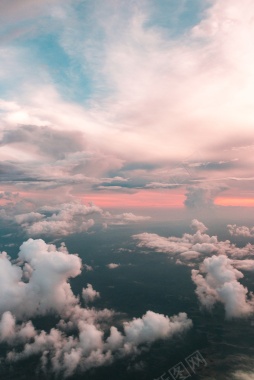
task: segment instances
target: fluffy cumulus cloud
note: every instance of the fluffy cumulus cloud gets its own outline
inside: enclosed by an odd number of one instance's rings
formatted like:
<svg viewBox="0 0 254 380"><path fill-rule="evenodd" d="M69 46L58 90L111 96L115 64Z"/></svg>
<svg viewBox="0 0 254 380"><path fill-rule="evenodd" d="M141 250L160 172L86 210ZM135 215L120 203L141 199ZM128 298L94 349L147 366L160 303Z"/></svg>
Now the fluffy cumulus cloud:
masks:
<svg viewBox="0 0 254 380"><path fill-rule="evenodd" d="M248 293L248 289L243 286L239 281L239 279L243 278L243 274L233 267L231 260L224 255L214 256L210 258L206 258L202 264L200 270L192 270L192 279L197 286L196 293L202 305L209 309L217 302L223 303L225 307L226 318L247 316L254 313L254 303L253 296Z"/></svg>
<svg viewBox="0 0 254 380"><path fill-rule="evenodd" d="M191 228L196 229L196 230L201 232L202 233L203 233L209 229L201 222L196 219L193 219L191 222Z"/></svg>
<svg viewBox="0 0 254 380"><path fill-rule="evenodd" d="M62 313L70 307L78 303L74 295L68 282L68 278L75 277L81 273L81 261L78 256L69 254L65 246L61 245L58 249L53 245L47 245L42 239L36 240L30 239L21 245L19 255L19 265L13 264L8 256L5 252L1 252L1 280L1 291L0 312L8 311L12 312L19 318L52 313ZM25 270L25 274L28 281L23 281L24 272L21 267L22 263L26 263Z"/></svg>
<svg viewBox="0 0 254 380"><path fill-rule="evenodd" d="M98 310L81 306L79 295L75 296L68 280L77 276L81 273L82 263L78 255L69 253L63 243L59 248L40 239L36 240L30 239L21 245L17 260L13 261L4 251L0 256L0 342L8 345L8 351L5 359L8 364L33 356L41 357L41 369L45 371L52 371L60 376L68 377L78 370L84 371L90 368L112 363L115 359L141 352L144 345L148 345L158 339L168 339L189 329L193 324L184 312L169 318L169 317L148 310L141 318L135 318L131 321L124 321L122 333L114 326L110 324L115 311L106 309ZM36 316L46 316L53 315L60 320L50 331L38 330L31 319ZM100 296L99 292L95 291L90 283L81 291L85 303L91 302ZM109 335L104 336L108 329Z"/></svg>
<svg viewBox="0 0 254 380"><path fill-rule="evenodd" d="M227 227L228 227L229 233L233 236L240 236L244 237L253 238L254 236L254 227L241 226L237 226L236 224L231 225L230 223Z"/></svg>
<svg viewBox="0 0 254 380"><path fill-rule="evenodd" d="M72 200L69 202L41 206L37 205L29 200L20 200L19 198L17 202L13 202L0 206L0 219L13 225L13 222L23 230L27 236L36 238L41 237L54 237L58 238L77 233L85 232L91 229L95 224L105 229L110 226L125 225L139 223L147 221L152 218L148 216L137 215L133 213L128 213L116 214L106 211L92 203L84 204L78 200Z"/></svg>
<svg viewBox="0 0 254 380"><path fill-rule="evenodd" d="M223 247L218 240L216 236L210 236L204 233L207 229L205 225L201 222L195 219L191 223L192 228L196 229L196 231L193 235L185 233L182 237L163 237L156 234L148 233L144 233L133 235L133 238L139 241L138 246L141 247L147 247L156 251L157 252L161 252L168 253L174 256L181 255L182 257L191 253L196 252L196 257L200 254L209 254L212 252L216 252Z"/></svg>
<svg viewBox="0 0 254 380"><path fill-rule="evenodd" d="M14 344L20 344L24 343L28 341L36 336L36 332L34 327L32 323L30 321L28 322L17 325L15 317L9 311L5 311L2 315L0 323L0 342L6 342L11 345Z"/></svg>
<svg viewBox="0 0 254 380"><path fill-rule="evenodd" d="M32 212L25 214L20 214L15 216L15 220L24 229L28 236L36 237L41 236L65 236L70 234L82 232L86 231L94 225L94 221L91 217L91 215L102 214L102 210L98 207L91 205L87 206L77 202L73 202L71 203L65 203L58 206L50 207L42 207L39 212Z"/></svg>
<svg viewBox="0 0 254 380"><path fill-rule="evenodd" d="M248 243L242 247L238 247L228 240L224 241L220 241L217 236L210 236L206 234L207 228L204 224L196 219L193 219L190 226L197 230L193 235L185 233L182 237L163 237L156 234L144 233L132 236L138 241L138 246L143 248L145 247L157 252L167 253L173 257L176 263L199 268L192 270L192 279L197 286L196 293L201 304L206 308L211 311L215 303L219 302L223 304L225 308L225 313L227 318L248 316L254 314L254 302L252 294L238 281L245 276L240 270L247 271L254 271L254 245Z"/></svg>
<svg viewBox="0 0 254 380"><path fill-rule="evenodd" d="M186 328L190 328L192 324L190 320L188 320L186 313L181 313L177 316L170 318L166 317L163 315L148 311L142 318L134 319L133 321L124 323L124 330L126 337L126 341L138 345L147 342L147 341L152 342L158 339L169 337L177 333L182 331Z"/></svg>
<svg viewBox="0 0 254 380"><path fill-rule="evenodd" d="M82 291L82 297L86 303L92 302L98 298L100 298L100 293L93 289L93 286L91 284L87 284L87 288L83 288Z"/></svg>
<svg viewBox="0 0 254 380"><path fill-rule="evenodd" d="M246 259L242 260L232 260L233 265L238 269L246 271L254 271L254 260L252 259Z"/></svg>
<svg viewBox="0 0 254 380"><path fill-rule="evenodd" d="M138 240L138 247L146 247L157 252L167 253L177 258L188 258L189 255L195 257L200 257L199 261L204 259L207 256L224 254L233 259L241 259L246 258L251 259L254 255L254 245L249 243L242 247L238 247L229 241L230 240L220 241L216 235L211 236L205 232L207 231L207 227L201 222L196 219L193 219L190 226L197 231L193 234L185 233L180 237L170 236L172 237L165 237L151 233L144 233L133 235L133 239Z"/></svg>

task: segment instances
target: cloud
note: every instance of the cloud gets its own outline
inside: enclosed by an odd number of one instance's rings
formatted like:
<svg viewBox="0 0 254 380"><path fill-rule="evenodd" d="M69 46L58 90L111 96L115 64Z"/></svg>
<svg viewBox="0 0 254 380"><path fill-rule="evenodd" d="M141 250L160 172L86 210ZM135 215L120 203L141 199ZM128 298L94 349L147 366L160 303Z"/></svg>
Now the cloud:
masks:
<svg viewBox="0 0 254 380"><path fill-rule="evenodd" d="M78 330L78 337L68 336L59 329L52 328L49 333L37 331L31 341L31 336L27 336L23 351L17 351L13 350L9 352L7 358L10 363L36 355L40 355L42 359L42 368L45 372L50 365L52 371L57 375L61 375L68 377L78 370L85 371L91 368L100 366L111 363L115 360L132 354L136 355L140 353L143 345L148 345L159 339L168 339L176 335L183 333L192 327L192 323L184 312L169 318L161 314L149 311L142 317L123 324L124 334L121 334L116 327L111 326L109 336L105 341L103 331L96 325L83 320L79 321L76 326ZM18 325L15 328L17 332L23 328Z"/></svg>
<svg viewBox="0 0 254 380"><path fill-rule="evenodd" d="M191 228L196 229L196 231L201 231L199 232L203 233L209 229L201 222L196 219L193 219L191 222Z"/></svg>
<svg viewBox="0 0 254 380"><path fill-rule="evenodd" d="M0 342L5 342L11 345L15 345L24 343L28 341L36 336L36 332L33 325L30 321L22 324L20 325L16 325L16 321L14 316L8 311L7 311L2 314L2 316L0 322Z"/></svg>
<svg viewBox="0 0 254 380"><path fill-rule="evenodd" d="M254 380L254 373L250 372L246 372L239 370L234 373L233 374L233 378L236 380Z"/></svg>
<svg viewBox="0 0 254 380"><path fill-rule="evenodd" d="M176 264L186 265L190 267L197 267L199 264L199 269L192 269L192 280L197 286L196 293L202 306L211 311L214 305L218 302L222 303L225 308L226 318L241 317L245 317L254 314L254 300L251 292L238 281L245 276L239 270L248 271L254 271L254 260L252 259L254 254L254 245L249 243L244 246L239 248L228 240L223 241L219 241L217 236L210 236L206 234L207 228L204 224L196 219L191 222L191 227L197 229L193 235L185 233L180 237L163 237L156 234L148 233L141 233L132 237L138 241L138 247L151 249L157 252L167 253L172 257Z"/></svg>
<svg viewBox="0 0 254 380"><path fill-rule="evenodd" d="M179 186L179 184L173 183L166 183L156 182L152 182L147 184L146 183L145 188L152 189L169 188L169 189L174 188L180 187ZM180 184L181 186L181 183Z"/></svg>
<svg viewBox="0 0 254 380"><path fill-rule="evenodd" d="M185 313L181 313L177 316L170 318L164 316L160 314L155 313L151 311L147 311L147 312L142 318L134 319L133 321L124 323L124 330L126 337L126 341L136 345L141 344L145 342L152 342L158 339L164 339L170 337L176 333L182 332L186 329L190 328L192 324Z"/></svg>
<svg viewBox="0 0 254 380"><path fill-rule="evenodd" d="M41 236L64 236L76 233L84 232L91 228L94 224L94 220L88 217L91 215L101 215L102 211L100 208L93 205L87 206L77 202L73 202L71 203L66 203L53 207L43 207L38 210L41 212L33 212L26 214L16 215L15 218L16 222L20 224L28 236L36 237Z"/></svg>
<svg viewBox="0 0 254 380"><path fill-rule="evenodd" d="M235 268L246 271L254 271L254 260L252 259L246 259L242 260L232 260L232 263Z"/></svg>
<svg viewBox="0 0 254 380"><path fill-rule="evenodd" d="M88 271L93 271L93 267L89 265L85 264L84 263L84 268Z"/></svg>
<svg viewBox="0 0 254 380"><path fill-rule="evenodd" d="M236 224L232 225L231 224L227 225L230 235L235 236L252 237L254 237L254 227L238 226Z"/></svg>
<svg viewBox="0 0 254 380"><path fill-rule="evenodd" d="M7 191L3 191L5 192L0 192L0 199L2 199L10 201L14 200L18 198L19 198L19 193L15 193Z"/></svg>
<svg viewBox="0 0 254 380"><path fill-rule="evenodd" d="M170 236L172 237L165 237L151 233L146 233L137 234L132 236L134 239L139 241L138 244L139 247L146 247L154 250L157 252L167 253L177 258L179 254L182 259L190 260L192 256L199 259L200 262L207 256L211 256L211 254L226 255L230 258L235 259L251 258L254 254L254 245L248 243L242 247L238 247L230 242L229 240L219 241L217 236L211 236L205 233L207 231L207 227L201 222L194 218L191 223L190 227L196 229L196 231L193 235L185 233L180 237Z"/></svg>
<svg viewBox="0 0 254 380"><path fill-rule="evenodd" d="M22 198L14 196L12 201L0 206L0 220L3 220L10 225L14 223L24 231L27 236L36 238L41 237L59 237L89 231L93 226L97 225L105 229L109 226L126 225L144 222L150 220L150 216L137 215L131 212L127 212L120 214L110 212L102 209L91 202L85 205L79 200L67 192L62 198L67 198L69 202L59 203L57 202L61 195L55 199L50 199L49 205L40 205L40 201L37 202L30 198Z"/></svg>
<svg viewBox="0 0 254 380"><path fill-rule="evenodd" d="M225 308L226 318L243 317L254 313L254 306L253 295L248 294L248 289L243 286L238 280L244 277L242 273L233 267L231 260L224 255L216 256L215 255L210 258L206 258L200 267L200 270L192 270L192 280L197 286L196 293L202 305L210 310L216 302L221 302Z"/></svg>
<svg viewBox="0 0 254 380"><path fill-rule="evenodd" d="M13 263L5 252L0 254L0 342L5 343L8 350L5 360L7 364L34 356L41 359L40 369L46 373L50 371L59 376L68 377L76 371L85 371L89 369L111 363L120 358L141 353L144 346L148 346L158 339L169 339L173 336L183 333L192 327L192 323L184 312L171 317L148 311L140 318L135 318L130 321L125 321L121 333L116 327L111 325L112 317L116 315L113 310L104 309L98 310L81 306L78 296L74 296L68 279L77 277L81 272L82 265L81 260L77 255L69 253L63 243L59 248L40 239L36 240L30 239L21 245L17 260ZM31 319L36 316L46 316L53 315L59 322L48 331L36 329ZM82 289L82 296L86 303L93 301L100 296L89 283L87 287ZM109 335L105 331L110 331Z"/></svg>
<svg viewBox="0 0 254 380"><path fill-rule="evenodd" d="M37 315L44 315L50 313L63 313L65 309L75 305L78 301L72 292L67 279L75 277L81 273L81 261L78 256L69 254L64 245L57 249L54 245L48 245L42 240L37 240L29 239L21 245L18 257L20 263L27 263L30 274L29 283L22 280L24 274L22 269L19 265L12 264L10 259L5 252L0 254L1 264L0 309L0 313L7 311L14 313L18 318L27 317L31 317Z"/></svg>
<svg viewBox="0 0 254 380"><path fill-rule="evenodd" d="M252 178L252 162L244 147L251 146L252 132L251 128L253 83L249 79L253 74L251 42L253 33L253 25L251 21L253 10L249 0L216 1L199 6L204 10L198 22L193 13L188 23L188 28L178 12L181 5L171 6L179 17L173 25L160 24L149 1L144 2L137 8L131 3L118 2L117 10L112 2L107 7L103 2L75 4L71 2L41 1L36 9L30 0L21 5L16 0L11 6L4 0L2 16L5 34L19 37L19 44L2 48L0 71L6 90L1 101L2 141L0 152L4 171L3 180L17 181L20 187L45 186L63 187L67 184L76 192L85 186L88 192L100 190L98 184L111 181L122 192L126 179L120 171L128 167L128 183L146 188L172 188L168 176L172 169L195 152L200 152L201 160L190 158L186 169L195 171L190 175L186 173L189 181L203 181L202 190L187 190L186 207L206 207L213 204L214 194L203 187L215 178ZM49 29L52 49L48 55L43 54L43 41L47 41ZM156 4L156 10L163 16L168 5ZM230 182L235 192L244 185ZM21 23L20 30L15 30L16 18ZM139 168L131 167L139 161ZM117 18L111 17L117 11ZM32 32L33 42L29 37Z"/></svg>
<svg viewBox="0 0 254 380"><path fill-rule="evenodd" d="M201 222L194 218L191 223L191 227L196 229L198 231L192 235L186 233L181 237L163 237L156 234L148 233L144 233L133 235L134 240L139 240L138 246L153 249L157 252L161 252L168 253L174 256L181 254L182 258L187 257L188 259L189 251L193 256L193 252L196 252L195 255L197 257L201 254L209 254L213 252L217 252L222 247L216 236L210 236L204 233L207 229L205 225Z"/></svg>
<svg viewBox="0 0 254 380"><path fill-rule="evenodd" d="M31 223L31 224L36 222L36 223L40 220L44 218L44 215L41 214L37 212L29 212L31 213L19 214L15 216L15 220L18 224L23 225L27 225Z"/></svg>
<svg viewBox="0 0 254 380"><path fill-rule="evenodd" d="M100 293L94 290L91 284L87 284L87 288L83 288L82 291L82 297L84 300L86 304L92 302L98 298L100 298Z"/></svg>
<svg viewBox="0 0 254 380"><path fill-rule="evenodd" d="M184 202L184 205L188 208L207 208L214 207L214 201L217 196L223 191L225 191L228 187L224 185L219 186L213 185L201 185L199 186L189 186L188 185L186 195L185 193L186 198Z"/></svg>
<svg viewBox="0 0 254 380"><path fill-rule="evenodd" d="M30 149L31 155L33 152L40 154L44 157L52 157L56 159L63 159L68 156L69 153L83 151L85 147L84 138L83 134L79 131L58 131L50 127L46 126L22 125L17 128L4 130L0 144L0 146L10 145L10 146L14 145L17 150Z"/></svg>
<svg viewBox="0 0 254 380"><path fill-rule="evenodd" d="M115 269L119 267L120 265L121 264L111 263L106 266L110 269Z"/></svg>
<svg viewBox="0 0 254 380"><path fill-rule="evenodd" d="M123 225L145 221L149 220L152 218L149 216L136 215L133 213L125 213L127 212L120 214L113 214L109 212L105 212L103 215L105 219L106 224L109 225Z"/></svg>
<svg viewBox="0 0 254 380"><path fill-rule="evenodd" d="M180 253L180 256L186 260L191 260L199 257L201 253L196 251L188 251Z"/></svg>

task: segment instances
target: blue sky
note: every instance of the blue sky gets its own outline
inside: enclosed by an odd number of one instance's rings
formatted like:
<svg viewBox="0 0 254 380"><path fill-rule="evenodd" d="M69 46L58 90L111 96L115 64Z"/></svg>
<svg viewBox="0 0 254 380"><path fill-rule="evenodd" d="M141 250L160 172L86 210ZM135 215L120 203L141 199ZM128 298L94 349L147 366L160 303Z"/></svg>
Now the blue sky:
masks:
<svg viewBox="0 0 254 380"><path fill-rule="evenodd" d="M1 27L3 46L14 49L18 53L22 63L22 71L12 72L12 77L15 81L12 86L9 79L2 88L9 96L13 96L13 92L30 76L32 81L35 78L41 82L53 82L62 97L69 101L73 101L81 104L88 103L95 98L105 96L111 89L106 77L97 72L103 67L103 57L102 53L107 47L108 39L113 36L107 36L106 26L107 22L112 23L111 27L123 34L123 28L128 34L128 24L135 13L141 12L144 16L144 29L150 29L157 28L164 37L174 39L185 33L200 20L204 7L200 1L144 1L138 2L110 1L106 3L102 1L84 1L70 2L66 1L64 5L57 2L50 2L38 7L23 1L23 13L19 16L14 7L8 11L8 6L6 6L7 20L3 22ZM83 45L80 50L81 41ZM4 19L4 12L1 17Z"/></svg>

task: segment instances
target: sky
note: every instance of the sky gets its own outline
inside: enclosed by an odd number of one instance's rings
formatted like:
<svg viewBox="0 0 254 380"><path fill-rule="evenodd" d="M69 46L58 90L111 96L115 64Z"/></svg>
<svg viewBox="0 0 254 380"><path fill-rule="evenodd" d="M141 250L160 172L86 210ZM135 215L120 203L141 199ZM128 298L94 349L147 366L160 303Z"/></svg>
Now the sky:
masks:
<svg viewBox="0 0 254 380"><path fill-rule="evenodd" d="M145 253L166 254L172 264L187 268L197 302L209 313L220 303L227 320L254 317L254 300L252 291L245 284L254 269L254 235L253 218L254 196L254 50L254 6L251 0L11 0L0 0L0 206L1 246L7 250L0 253L0 344L7 346L6 361L12 364L38 354L42 370L67 377L101 366L110 365L119 359L140 354L155 341L176 338L195 327L188 310L178 310L166 316L158 307L155 312L146 306L142 315L119 317L118 311L90 306L104 296L91 282L84 283L78 295L71 286L71 280L97 269L82 260L82 253L63 243L64 239L97 236L108 236L108 251L123 227L130 234L128 243ZM36 319L53 315L58 319L48 332L37 327ZM123 265L117 261L104 266L105 271L123 270ZM233 373L236 379L253 379L253 373ZM171 223L171 230L164 234L166 221ZM162 221L159 232L152 223ZM128 245L119 252L132 252Z"/></svg>
<svg viewBox="0 0 254 380"><path fill-rule="evenodd" d="M61 196L63 202L71 198L109 208L172 208L181 208L212 203L216 205L248 207L254 205L253 188L252 153L254 148L253 135L253 110L254 72L252 44L254 30L252 2L231 0L209 1L165 0L123 1L119 0L99 1L6 1L1 1L1 61L0 66L1 90L0 94L1 136L1 191L18 192L21 197L43 203L44 198Z"/></svg>

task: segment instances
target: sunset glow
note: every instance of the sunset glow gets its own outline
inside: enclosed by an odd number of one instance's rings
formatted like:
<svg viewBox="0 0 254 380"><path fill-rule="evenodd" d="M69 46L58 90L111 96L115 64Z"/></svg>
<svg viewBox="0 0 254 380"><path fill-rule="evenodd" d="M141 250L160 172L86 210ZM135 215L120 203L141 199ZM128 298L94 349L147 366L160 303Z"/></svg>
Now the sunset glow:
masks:
<svg viewBox="0 0 254 380"><path fill-rule="evenodd" d="M184 194L178 193L170 193L167 191L138 191L137 193L129 194L91 194L87 197L82 198L83 202L90 200L99 206L105 208L145 208L183 208Z"/></svg>
<svg viewBox="0 0 254 380"><path fill-rule="evenodd" d="M12 380L175 380L179 379L254 380L254 375L254 132L254 0L0 0L0 311L0 378Z"/></svg>

